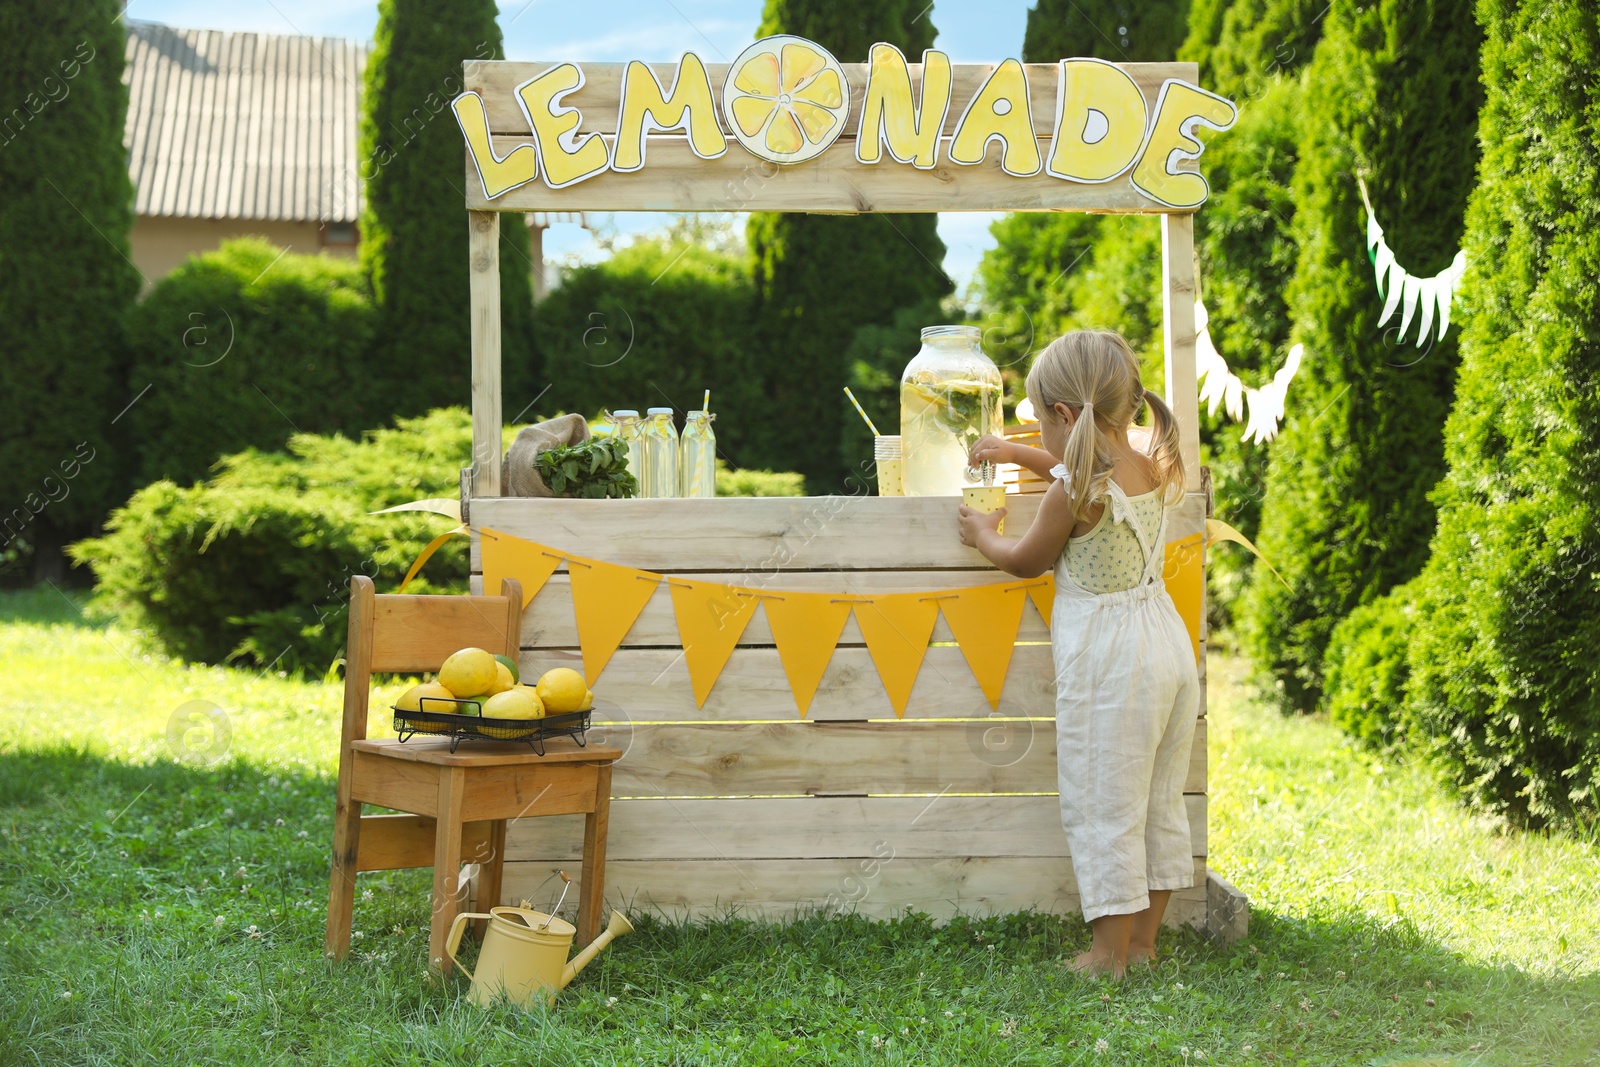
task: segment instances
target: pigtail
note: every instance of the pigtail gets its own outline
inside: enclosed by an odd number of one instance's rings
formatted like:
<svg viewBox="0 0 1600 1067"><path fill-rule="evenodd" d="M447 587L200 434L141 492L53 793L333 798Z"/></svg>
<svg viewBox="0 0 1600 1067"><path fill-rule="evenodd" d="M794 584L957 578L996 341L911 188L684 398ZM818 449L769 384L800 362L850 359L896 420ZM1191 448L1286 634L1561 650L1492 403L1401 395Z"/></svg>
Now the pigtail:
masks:
<svg viewBox="0 0 1600 1067"><path fill-rule="evenodd" d="M1157 487L1162 491L1163 500L1169 504L1175 503L1181 498L1185 481L1184 466L1180 448L1178 424L1173 412L1160 397L1147 391L1143 396L1152 416L1149 454L1156 468Z"/></svg>
<svg viewBox="0 0 1600 1067"><path fill-rule="evenodd" d="M1074 519L1081 519L1088 508L1104 494L1112 465L1111 457L1096 423L1095 412L1092 403L1081 406L1063 447L1063 464L1067 472L1065 487Z"/></svg>

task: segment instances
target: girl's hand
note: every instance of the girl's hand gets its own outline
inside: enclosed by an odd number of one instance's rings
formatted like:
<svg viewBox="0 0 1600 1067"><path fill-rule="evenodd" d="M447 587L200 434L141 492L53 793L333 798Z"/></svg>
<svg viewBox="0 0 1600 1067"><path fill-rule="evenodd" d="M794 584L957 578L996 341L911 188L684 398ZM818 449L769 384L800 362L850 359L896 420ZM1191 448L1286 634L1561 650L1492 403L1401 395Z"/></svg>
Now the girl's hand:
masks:
<svg viewBox="0 0 1600 1067"><path fill-rule="evenodd" d="M960 537L963 544L969 547L978 547L978 537L983 530L996 531L1007 512L1004 507L992 513L980 512L963 504L958 508Z"/></svg>
<svg viewBox="0 0 1600 1067"><path fill-rule="evenodd" d="M984 462L999 463L1015 462L1013 444L1003 438L990 434L982 437L970 450L968 460L969 464L975 467Z"/></svg>

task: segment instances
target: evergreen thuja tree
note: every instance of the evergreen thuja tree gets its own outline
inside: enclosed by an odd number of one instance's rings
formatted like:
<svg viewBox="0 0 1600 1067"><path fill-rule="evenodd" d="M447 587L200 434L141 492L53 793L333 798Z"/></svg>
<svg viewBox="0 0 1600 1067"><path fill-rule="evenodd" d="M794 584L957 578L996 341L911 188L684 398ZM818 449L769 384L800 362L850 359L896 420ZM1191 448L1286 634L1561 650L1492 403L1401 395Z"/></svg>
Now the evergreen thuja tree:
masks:
<svg viewBox="0 0 1600 1067"><path fill-rule="evenodd" d="M1028 13L1023 52L1030 62L1052 62L1061 58L1092 57L1118 62L1170 60L1186 37L1190 0L1039 0Z"/></svg>
<svg viewBox="0 0 1600 1067"><path fill-rule="evenodd" d="M122 139L127 102L123 78L125 35L115 0L90 0L69 4L16 0L0 8L0 393L6 413L0 421L0 562L19 566L30 557L36 577L56 577L63 569L62 545L96 527L121 486L126 468L113 444L117 417L134 396L127 391L123 318L139 289L139 276L129 259L132 196Z"/></svg>
<svg viewBox="0 0 1600 1067"><path fill-rule="evenodd" d="M1405 719L1412 738L1426 746L1473 802L1519 821L1593 824L1600 813L1600 562L1600 287L1600 22L1588 0L1555 0L1537 5L1481 0L1485 100L1479 136L1485 152L1467 221L1462 363L1446 437L1447 474L1437 489L1439 526L1424 575L1407 588L1416 590Z"/></svg>
<svg viewBox="0 0 1600 1067"><path fill-rule="evenodd" d="M1458 248L1477 155L1478 48L1481 37L1467 0L1386 0L1363 7L1355 0L1335 0L1305 83L1318 105L1304 111L1293 189L1299 262L1288 292L1295 339L1305 343L1305 359L1290 392L1284 429L1273 445L1258 543L1288 584L1257 567L1245 605L1247 645L1285 710L1311 710L1321 697L1323 656L1331 629L1345 614L1419 573L1436 519L1427 495L1443 473L1443 424L1450 405L1456 362L1456 330L1419 348L1414 344L1416 324L1401 343L1395 322L1378 326L1382 306L1366 251L1364 217L1355 177L1363 174L1397 260L1416 276L1432 275L1449 265Z"/></svg>
<svg viewBox="0 0 1600 1067"><path fill-rule="evenodd" d="M381 0L374 49L366 64L359 147L365 181L361 252L379 311L374 337L376 363L395 384L394 409L403 415L468 401L470 394L470 344L468 228L463 181L464 146L449 103L462 87L462 62L502 57L494 0ZM521 215L502 215L500 230L502 360L508 382L527 377L531 358L532 289L528 239Z"/></svg>
<svg viewBox="0 0 1600 1067"><path fill-rule="evenodd" d="M870 458L870 452L841 458L840 445L844 418L855 418L841 392L850 372L847 350L860 327L892 325L897 310L938 301L954 288L942 267L945 248L938 236L936 214L868 214L855 216L760 213L752 214L747 227L756 292L755 334L764 368L762 375L772 406L766 434L752 450L763 464L804 473L810 493L840 492L854 463ZM881 41L895 44L915 63L936 35L925 4L896 0L867 5L849 0L767 0L759 35L790 33L818 42L843 63L866 62L871 45Z"/></svg>
<svg viewBox="0 0 1600 1067"><path fill-rule="evenodd" d="M1243 107L1260 98L1278 76L1295 72L1310 62L1330 6L1326 0L1195 0L1189 14L1187 35L1178 51L1178 58L1199 63L1201 84L1234 100Z"/></svg>

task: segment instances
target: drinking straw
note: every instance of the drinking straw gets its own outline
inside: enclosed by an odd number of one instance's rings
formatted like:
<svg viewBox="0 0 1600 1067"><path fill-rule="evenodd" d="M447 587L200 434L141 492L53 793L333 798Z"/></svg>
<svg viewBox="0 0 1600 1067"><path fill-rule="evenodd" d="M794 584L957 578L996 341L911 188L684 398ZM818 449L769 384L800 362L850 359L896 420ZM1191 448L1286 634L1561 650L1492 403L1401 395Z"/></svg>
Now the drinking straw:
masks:
<svg viewBox="0 0 1600 1067"><path fill-rule="evenodd" d="M710 390L706 389L704 393L703 402L703 412L709 414L709 402Z"/></svg>
<svg viewBox="0 0 1600 1067"><path fill-rule="evenodd" d="M844 387L844 392L858 413L866 423L874 437L881 436L869 417L848 387Z"/></svg>

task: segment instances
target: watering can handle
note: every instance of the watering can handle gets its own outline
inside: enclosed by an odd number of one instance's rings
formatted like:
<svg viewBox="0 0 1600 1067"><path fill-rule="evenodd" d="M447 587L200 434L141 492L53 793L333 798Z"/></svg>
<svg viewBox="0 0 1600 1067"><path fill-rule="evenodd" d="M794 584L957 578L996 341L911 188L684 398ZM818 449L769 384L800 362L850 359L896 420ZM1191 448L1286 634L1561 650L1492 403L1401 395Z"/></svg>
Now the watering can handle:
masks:
<svg viewBox="0 0 1600 1067"><path fill-rule="evenodd" d="M459 960L456 955L467 921L474 919L493 919L492 915L485 913L461 913L456 916L449 933L446 942L445 950L451 961L465 973L469 979L474 979L474 975Z"/></svg>

